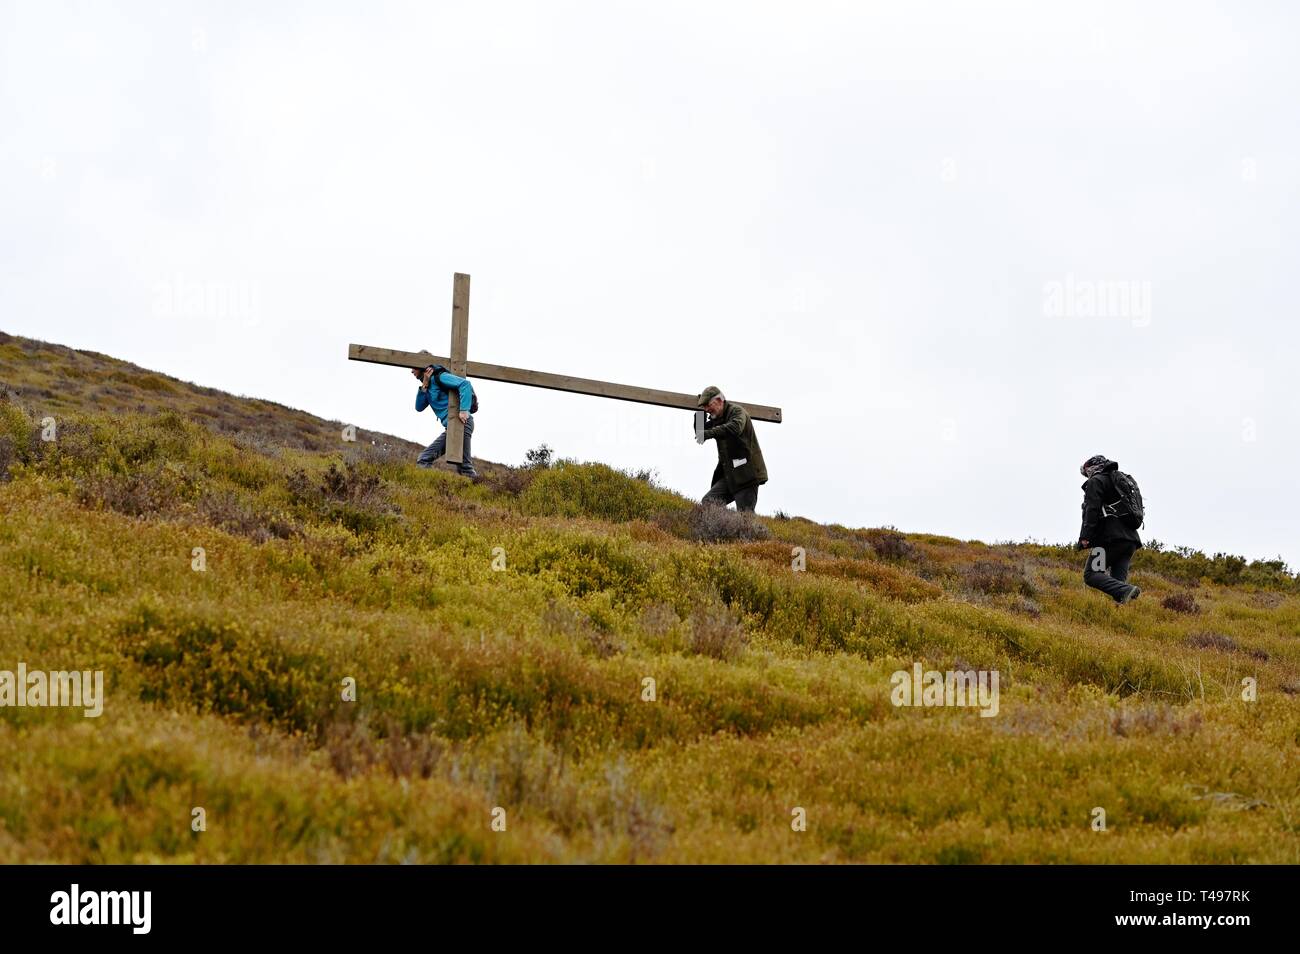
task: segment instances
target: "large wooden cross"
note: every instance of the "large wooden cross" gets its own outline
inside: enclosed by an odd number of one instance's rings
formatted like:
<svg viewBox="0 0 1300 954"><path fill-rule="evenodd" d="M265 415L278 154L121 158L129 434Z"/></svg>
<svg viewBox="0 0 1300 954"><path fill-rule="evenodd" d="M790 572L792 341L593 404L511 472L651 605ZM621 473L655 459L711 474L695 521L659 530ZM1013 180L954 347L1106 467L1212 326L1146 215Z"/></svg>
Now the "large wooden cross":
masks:
<svg viewBox="0 0 1300 954"><path fill-rule="evenodd" d="M468 361L467 357L470 275L455 273L454 278L450 357L440 357L426 351L409 352L356 344L349 344L348 359L407 368L424 367L431 364L440 364L456 375L473 379L491 380L674 408L697 411L697 395L637 387L564 375ZM445 462L455 466L463 463L463 425L459 418L459 396L455 388L449 392ZM782 410L777 407L734 401L743 407L754 420L778 423L782 422Z"/></svg>

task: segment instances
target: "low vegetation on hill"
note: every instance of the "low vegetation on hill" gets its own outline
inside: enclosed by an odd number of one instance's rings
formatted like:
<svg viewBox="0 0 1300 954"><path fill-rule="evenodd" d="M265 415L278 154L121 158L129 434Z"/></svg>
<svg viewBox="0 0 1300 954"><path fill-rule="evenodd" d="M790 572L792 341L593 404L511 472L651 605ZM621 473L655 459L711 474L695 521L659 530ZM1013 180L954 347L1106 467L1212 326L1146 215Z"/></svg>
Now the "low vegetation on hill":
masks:
<svg viewBox="0 0 1300 954"><path fill-rule="evenodd" d="M538 454L520 468L483 464L479 481L414 467L415 446L368 431L345 443L340 425L262 401L226 396L97 355L0 335L0 669L103 671L106 701L98 719L69 708L0 707L0 862L1300 862L1300 581L1280 563L1152 547L1134 559L1143 598L1122 609L1081 585L1081 558L1065 546L983 543L706 510L638 475ZM998 671L998 710L893 705L893 673L921 669Z"/></svg>

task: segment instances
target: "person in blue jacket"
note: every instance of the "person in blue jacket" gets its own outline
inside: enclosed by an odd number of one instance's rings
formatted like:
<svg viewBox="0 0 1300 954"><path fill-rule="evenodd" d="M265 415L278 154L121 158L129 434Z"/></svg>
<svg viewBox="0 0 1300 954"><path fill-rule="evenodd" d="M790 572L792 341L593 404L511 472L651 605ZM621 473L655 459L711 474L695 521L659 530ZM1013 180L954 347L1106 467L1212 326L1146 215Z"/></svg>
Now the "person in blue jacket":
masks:
<svg viewBox="0 0 1300 954"><path fill-rule="evenodd" d="M446 370L436 371L433 364L422 368L412 368L412 374L421 382L416 397L415 409L418 413L431 406L442 425L446 428L449 403L448 394L453 387L458 391L460 408L459 417L464 426L463 457L459 470L462 475L469 477L478 477L471 456L471 438L474 428L474 418L471 412L474 401L474 393L469 381ZM446 430L422 452L417 461L417 465L430 468L434 461L445 454Z"/></svg>

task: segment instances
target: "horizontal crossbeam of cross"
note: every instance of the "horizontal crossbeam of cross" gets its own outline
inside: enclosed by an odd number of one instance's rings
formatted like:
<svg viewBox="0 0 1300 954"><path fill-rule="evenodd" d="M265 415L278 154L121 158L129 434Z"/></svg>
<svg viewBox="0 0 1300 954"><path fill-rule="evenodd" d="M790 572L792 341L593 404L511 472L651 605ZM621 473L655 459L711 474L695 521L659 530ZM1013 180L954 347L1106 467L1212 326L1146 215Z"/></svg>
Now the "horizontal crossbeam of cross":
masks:
<svg viewBox="0 0 1300 954"><path fill-rule="evenodd" d="M645 388L571 376L472 361L466 361L464 377L496 381L681 409L696 410L698 395ZM431 364L453 367L452 359L423 352L409 352L357 344L349 344L348 359L406 368L421 367ZM782 420L782 408L739 401L731 401L743 407L752 419L779 424Z"/></svg>

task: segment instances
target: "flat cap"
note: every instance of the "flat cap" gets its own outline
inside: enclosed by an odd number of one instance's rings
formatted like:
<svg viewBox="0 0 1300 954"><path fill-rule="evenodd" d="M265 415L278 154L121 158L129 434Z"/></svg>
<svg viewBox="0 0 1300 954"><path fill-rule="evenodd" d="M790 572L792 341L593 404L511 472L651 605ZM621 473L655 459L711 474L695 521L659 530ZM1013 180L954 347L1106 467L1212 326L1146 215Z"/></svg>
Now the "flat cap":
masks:
<svg viewBox="0 0 1300 954"><path fill-rule="evenodd" d="M704 389L697 398L697 407L704 407L715 398L722 395L721 390L715 386L709 386Z"/></svg>

